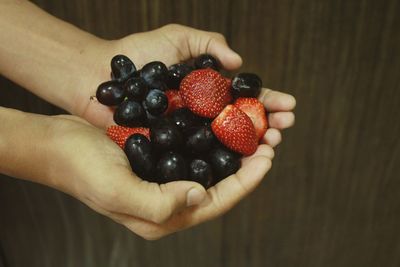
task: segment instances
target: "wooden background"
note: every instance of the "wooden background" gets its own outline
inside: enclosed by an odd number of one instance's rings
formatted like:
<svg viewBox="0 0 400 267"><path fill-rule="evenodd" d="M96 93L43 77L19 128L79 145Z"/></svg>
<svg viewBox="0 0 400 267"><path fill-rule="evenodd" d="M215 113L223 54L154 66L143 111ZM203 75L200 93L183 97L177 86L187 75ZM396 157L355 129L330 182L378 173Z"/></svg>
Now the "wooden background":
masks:
<svg viewBox="0 0 400 267"><path fill-rule="evenodd" d="M223 33L231 44L244 58L244 70L260 73L266 86L294 94L298 100L296 126L285 133L283 144L279 146L272 170L263 184L249 197L223 217L194 228L154 242L145 241L66 195L41 186L4 177L0 179L0 266L21 267L74 266L176 266L240 266L359 267L378 266L392 267L400 266L400 126L398 117L400 104L400 2L396 0L252 0L146 1L66 0L60 1L36 0L39 5L54 15L105 38L118 38L133 32L149 30L173 22ZM32 112L51 114L62 112L26 92L3 77L0 81L0 105L9 106Z"/></svg>

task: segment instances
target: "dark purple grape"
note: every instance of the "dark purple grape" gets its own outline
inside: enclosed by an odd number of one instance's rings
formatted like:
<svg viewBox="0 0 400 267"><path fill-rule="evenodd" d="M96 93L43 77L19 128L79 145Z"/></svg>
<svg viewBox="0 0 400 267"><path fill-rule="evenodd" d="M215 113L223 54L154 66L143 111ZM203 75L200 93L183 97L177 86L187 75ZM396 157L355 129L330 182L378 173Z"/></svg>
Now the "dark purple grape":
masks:
<svg viewBox="0 0 400 267"><path fill-rule="evenodd" d="M196 69L202 69L211 68L217 71L221 70L220 69L220 65L217 59L214 57L208 54L203 54L201 55L195 59L194 66L195 64Z"/></svg>
<svg viewBox="0 0 400 267"><path fill-rule="evenodd" d="M158 179L163 183L186 179L187 178L188 168L187 164L184 158L179 154L175 152L169 151L163 155L158 162L156 167Z"/></svg>
<svg viewBox="0 0 400 267"><path fill-rule="evenodd" d="M130 127L134 127L143 126L146 118L145 113L145 111L141 105L141 104L135 101L129 100L125 100L118 106L114 113L114 120L118 125Z"/></svg>
<svg viewBox="0 0 400 267"><path fill-rule="evenodd" d="M155 162L150 142L144 135L140 134L133 134L126 141L124 150L130 163L132 170L141 178L152 182L154 178L155 174L154 172L155 168Z"/></svg>
<svg viewBox="0 0 400 267"><path fill-rule="evenodd" d="M179 89L180 84L183 78L187 75L192 71L195 69L191 66L185 63L179 63L177 64L171 65L168 69L168 74L167 85L168 89Z"/></svg>
<svg viewBox="0 0 400 267"><path fill-rule="evenodd" d="M233 77L232 82L232 94L236 97L258 97L261 91L262 86L262 82L261 78L257 75L252 73L240 73Z"/></svg>
<svg viewBox="0 0 400 267"><path fill-rule="evenodd" d="M192 160L189 166L189 180L199 183L205 187L206 189L210 187L212 183L212 169L210 165L205 161L201 159L195 159L193 160Z"/></svg>
<svg viewBox="0 0 400 267"><path fill-rule="evenodd" d="M135 77L128 80L127 80L124 86L125 88L125 92L127 97L132 100L141 101L144 99L148 92L148 88L147 85L144 80L140 77Z"/></svg>
<svg viewBox="0 0 400 267"><path fill-rule="evenodd" d="M141 77L143 78L149 87L150 88L154 88L161 89L166 88L165 84L167 80L168 76L168 70L164 63L163 63L159 61L155 61L145 64L140 72Z"/></svg>
<svg viewBox="0 0 400 267"><path fill-rule="evenodd" d="M143 104L146 110L151 114L155 116L158 116L162 114L167 110L168 106L168 99L164 92L157 89L153 89L148 92L148 93L144 100Z"/></svg>
<svg viewBox="0 0 400 267"><path fill-rule="evenodd" d="M209 157L209 161L212 167L214 178L214 184L221 180L237 172L241 166L240 159L240 155L237 154L227 149L221 147L217 147L211 151Z"/></svg>
<svg viewBox="0 0 400 267"><path fill-rule="evenodd" d="M113 78L120 81L124 81L134 74L136 70L136 68L134 64L127 56L123 55L117 55L112 58L111 62L112 76Z"/></svg>
<svg viewBox="0 0 400 267"><path fill-rule="evenodd" d="M124 99L125 97L125 93L120 83L116 81L108 81L99 85L97 90L96 93L96 97L99 102L104 105L111 106L119 105Z"/></svg>
<svg viewBox="0 0 400 267"><path fill-rule="evenodd" d="M213 133L210 126L204 126L196 128L195 128L191 130L186 139L186 149L191 153L196 155L200 155L211 150L215 145L216 143L216 138Z"/></svg>
<svg viewBox="0 0 400 267"><path fill-rule="evenodd" d="M197 116L187 108L182 108L174 111L170 116L172 122L176 124L184 133L194 126L200 123L200 117Z"/></svg>
<svg viewBox="0 0 400 267"><path fill-rule="evenodd" d="M160 152L171 150L178 150L182 148L183 140L184 139L182 134L178 127L174 124L166 120L165 121L161 121L154 127L150 128L150 137L154 150Z"/></svg>

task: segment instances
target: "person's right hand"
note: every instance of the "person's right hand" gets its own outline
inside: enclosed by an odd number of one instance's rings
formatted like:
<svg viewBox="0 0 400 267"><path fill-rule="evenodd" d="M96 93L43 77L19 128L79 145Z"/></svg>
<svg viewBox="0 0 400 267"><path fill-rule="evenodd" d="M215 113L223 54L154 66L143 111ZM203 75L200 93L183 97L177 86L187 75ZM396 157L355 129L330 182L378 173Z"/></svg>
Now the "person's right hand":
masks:
<svg viewBox="0 0 400 267"><path fill-rule="evenodd" d="M185 181L178 181L160 185L142 180L133 174L128 161L123 151L105 135L103 131L96 128L78 117L61 115L53 117L50 129L46 136L48 145L47 156L48 165L46 174L47 184L74 196L98 212L126 226L132 231L146 239L157 239L169 234L195 225L223 214L254 189L260 182L271 167L271 161L274 155L273 149L267 145L260 145L255 154L242 160L242 168L235 174L223 180L206 191L199 183Z"/></svg>
<svg viewBox="0 0 400 267"><path fill-rule="evenodd" d="M235 70L241 66L243 60L228 45L223 35L213 32L204 31L180 25L170 24L152 31L133 34L121 39L113 41L97 41L92 43L90 51L98 51L90 53L84 57L89 62L97 62L90 65L92 71L82 71L89 74L85 76L84 82L79 89L73 102L72 113L77 115L97 126L104 128L113 124L113 109L93 100L90 96L95 95L97 86L102 82L110 78L109 61L115 54L124 54L130 57L139 69L148 62L156 60L161 61L168 66L180 62L190 60L204 53L210 54L217 58L225 70ZM292 126L294 122L294 115L293 110L296 104L295 97L284 93L263 88L258 99L263 103L268 111L269 128L264 137L263 141L273 147L281 143L281 131Z"/></svg>

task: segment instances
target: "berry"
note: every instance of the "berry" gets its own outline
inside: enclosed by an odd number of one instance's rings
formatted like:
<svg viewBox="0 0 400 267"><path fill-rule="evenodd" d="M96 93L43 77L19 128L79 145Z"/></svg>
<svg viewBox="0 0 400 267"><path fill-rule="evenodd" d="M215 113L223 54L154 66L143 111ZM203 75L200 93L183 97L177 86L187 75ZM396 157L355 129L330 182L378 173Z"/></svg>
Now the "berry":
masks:
<svg viewBox="0 0 400 267"><path fill-rule="evenodd" d="M127 56L123 55L117 55L113 57L111 61L112 77L117 80L122 81L126 80L127 79L132 75L133 75L136 70L136 68L134 64Z"/></svg>
<svg viewBox="0 0 400 267"><path fill-rule="evenodd" d="M175 152L169 151L162 156L158 162L156 167L157 171L157 175L161 182L164 183L180 180L187 178L187 174L188 170L186 161L181 155Z"/></svg>
<svg viewBox="0 0 400 267"><path fill-rule="evenodd" d="M232 99L228 83L224 77L219 73L211 69L203 69L199 70L196 70L192 72L183 79L180 86L180 94L186 106L195 114L203 117L212 118L216 117Z"/></svg>
<svg viewBox="0 0 400 267"><path fill-rule="evenodd" d="M220 65L217 59L214 57L208 54L203 54L201 55L195 59L194 66L195 64L196 69L202 69L211 68L217 71L219 71L220 67Z"/></svg>
<svg viewBox="0 0 400 267"><path fill-rule="evenodd" d="M199 183L204 187L207 188L211 186L212 180L212 170L210 164L209 165L206 161L199 159L195 159L191 161L189 168L189 180Z"/></svg>
<svg viewBox="0 0 400 267"><path fill-rule="evenodd" d="M222 147L219 147L212 150L209 155L209 161L212 167L214 178L214 183L215 183L235 173L239 170L240 166L240 159L239 155Z"/></svg>
<svg viewBox="0 0 400 267"><path fill-rule="evenodd" d="M258 97L260 93L262 86L262 81L260 77L255 74L251 73L240 73L235 76L232 80L232 94L236 97Z"/></svg>
<svg viewBox="0 0 400 267"><path fill-rule="evenodd" d="M228 105L214 120L211 125L213 132L220 142L230 149L234 151L247 156L252 154L256 151L258 144L258 140L256 134L255 129L251 120L244 112L232 105Z"/></svg>
<svg viewBox="0 0 400 267"><path fill-rule="evenodd" d="M111 139L123 149L125 145L127 139L132 135L136 133L141 134L145 136L149 139L150 139L150 133L149 128L138 127L134 128L125 127L121 126L114 125L107 128L107 133L106 131L107 136Z"/></svg>
<svg viewBox="0 0 400 267"><path fill-rule="evenodd" d="M258 140L261 139L264 135L268 127L268 123L266 114L264 106L258 99L254 98L238 98L234 104L234 106L238 108L248 115L252 121L255 128L256 133Z"/></svg>
<svg viewBox="0 0 400 267"><path fill-rule="evenodd" d="M124 86L125 90L125 93L128 98L132 100L141 101L144 99L148 92L148 88L147 85L143 79L139 77L135 77L128 79Z"/></svg>
<svg viewBox="0 0 400 267"><path fill-rule="evenodd" d="M143 78L150 88L156 88L161 89L165 87L165 82L167 81L168 75L168 70L164 63L163 63L159 61L154 61L144 65L140 72L141 77Z"/></svg>
<svg viewBox="0 0 400 267"><path fill-rule="evenodd" d="M171 113L176 110L184 107L184 103L182 99L178 90L171 89L165 91L165 95L167 96L168 100L168 107L166 111L165 110L165 115L167 115Z"/></svg>
<svg viewBox="0 0 400 267"><path fill-rule="evenodd" d="M129 100L125 100L118 106L114 113L114 120L118 125L132 127L142 126L144 124L145 120L145 111L141 105L141 104L135 101Z"/></svg>
<svg viewBox="0 0 400 267"><path fill-rule="evenodd" d="M193 130L192 131L187 137L186 142L186 147L187 149L190 153L199 155L208 151L216 144L216 139L212 131L210 126L203 126Z"/></svg>
<svg viewBox="0 0 400 267"><path fill-rule="evenodd" d="M168 99L164 92L160 90L156 89L151 89L145 98L144 102L144 106L149 113L155 116L161 115L162 114L167 110L168 106Z"/></svg>
<svg viewBox="0 0 400 267"><path fill-rule="evenodd" d="M151 114L146 110L146 124L145 122L146 127L150 127L150 128L158 124L161 119L162 121L163 117L155 116Z"/></svg>
<svg viewBox="0 0 400 267"><path fill-rule="evenodd" d="M124 99L125 97L125 93L120 83L116 81L108 81L99 85L97 90L96 93L96 97L99 102L104 105L111 106L119 105Z"/></svg>
<svg viewBox="0 0 400 267"><path fill-rule="evenodd" d="M193 67L192 67L187 64L183 63L179 63L177 64L171 65L168 69L168 75L167 84L168 88L173 89L179 89L179 86L183 78L189 74L190 72L194 70Z"/></svg>
<svg viewBox="0 0 400 267"><path fill-rule="evenodd" d="M144 179L152 181L154 175L153 174L155 167L155 162L154 158L152 154L152 150L150 142L143 134L135 133L127 139L124 151L130 163L132 170L140 177Z"/></svg>
<svg viewBox="0 0 400 267"><path fill-rule="evenodd" d="M162 121L155 126L151 128L150 133L150 138L154 149L159 152L171 150L175 150L179 149L182 145L183 141L183 137L178 127L172 123L167 121Z"/></svg>
<svg viewBox="0 0 400 267"><path fill-rule="evenodd" d="M170 117L172 122L181 130L185 132L195 125L196 125L198 117L192 113L189 109L183 108L176 110L172 113Z"/></svg>

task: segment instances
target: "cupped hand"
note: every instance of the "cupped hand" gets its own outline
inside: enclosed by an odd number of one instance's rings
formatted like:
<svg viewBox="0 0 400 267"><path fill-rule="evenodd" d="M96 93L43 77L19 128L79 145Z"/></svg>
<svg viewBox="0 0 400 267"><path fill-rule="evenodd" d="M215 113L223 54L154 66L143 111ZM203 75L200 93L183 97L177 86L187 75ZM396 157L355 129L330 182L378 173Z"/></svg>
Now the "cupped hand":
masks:
<svg viewBox="0 0 400 267"><path fill-rule="evenodd" d="M147 239L157 239L169 234L195 225L223 214L255 188L265 176L271 166L271 161L274 155L273 149L267 145L260 145L255 154L242 160L242 167L238 172L223 180L206 191L201 185L194 182L184 181L172 182L160 185L142 180L132 173L129 163L123 151L107 137L103 131L91 125L79 117L62 115L53 117L50 130L46 137L49 144L47 151L49 165L47 175L49 177L48 184L77 198L96 211L124 225L137 234Z"/></svg>
<svg viewBox="0 0 400 267"><path fill-rule="evenodd" d="M264 144L260 145L255 154L242 160L242 166L237 173L228 177L206 191L197 183L182 181L160 185L144 181L134 175L122 150L108 139L101 130L96 129L77 119L69 120L77 127L87 134L84 139L72 138L81 152L76 158L75 163L68 164L69 169L75 169L74 165L79 166L76 177L69 182L66 190L97 211L124 225L137 234L147 239L157 239L171 233L190 227L219 216L231 208L254 189L262 180L270 168L274 152L272 147L280 143L281 139L280 130L291 126L295 121L292 111L295 106L295 99L289 95L264 88L261 92L259 98L268 110L270 127L263 138ZM192 59L203 53L208 53L218 58L225 69L230 70L237 69L242 63L240 56L230 49L221 34L202 31L178 25L169 25L150 32L134 34L119 40L105 43L99 50L98 69L94 69L83 87L89 90L82 90L76 101L74 112L96 126L103 128L113 124L113 110L92 99L98 84L110 78L109 61L115 54L124 54L131 58L139 69L149 61L159 60L168 65ZM188 193L193 188L198 190Z"/></svg>
<svg viewBox="0 0 400 267"><path fill-rule="evenodd" d="M74 109L74 113L84 118L91 123L95 125L103 128L113 124L113 109L105 106L101 104L91 97L95 94L96 89L99 84L110 78L110 70L109 63L111 58L117 54L124 54L131 58L136 65L138 69L150 61L161 61L168 66L180 62L186 61L194 58L204 53L208 53L216 57L221 63L224 69L230 70L234 70L240 67L242 63L241 57L231 49L229 48L223 35L213 32L208 32L195 29L180 25L172 24L152 31L130 35L122 39L105 43L101 45L95 44L101 48L93 49L99 52L90 54L98 57L98 68L91 72L91 76L87 77L85 87L89 90L81 90ZM264 88L260 94L259 98L264 104L269 113L269 128L264 138L265 143L275 147L281 140L281 135L280 130L292 126L294 122L294 115L292 112L296 103L294 96Z"/></svg>

